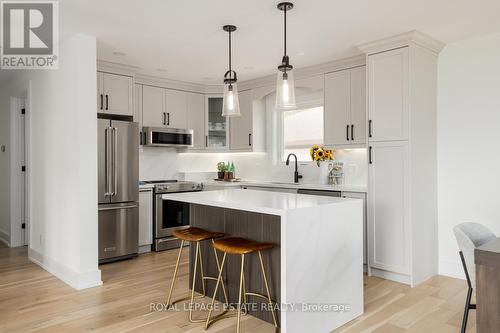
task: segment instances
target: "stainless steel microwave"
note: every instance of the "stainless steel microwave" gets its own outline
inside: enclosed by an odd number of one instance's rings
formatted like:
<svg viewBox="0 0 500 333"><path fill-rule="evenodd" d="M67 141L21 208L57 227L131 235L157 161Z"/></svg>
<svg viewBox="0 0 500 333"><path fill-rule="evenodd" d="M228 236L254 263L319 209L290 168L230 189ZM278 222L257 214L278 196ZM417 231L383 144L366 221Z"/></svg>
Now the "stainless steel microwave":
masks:
<svg viewBox="0 0 500 333"><path fill-rule="evenodd" d="M143 127L143 144L146 146L169 147L193 147L193 137L194 131L187 129L162 128L152 127Z"/></svg>

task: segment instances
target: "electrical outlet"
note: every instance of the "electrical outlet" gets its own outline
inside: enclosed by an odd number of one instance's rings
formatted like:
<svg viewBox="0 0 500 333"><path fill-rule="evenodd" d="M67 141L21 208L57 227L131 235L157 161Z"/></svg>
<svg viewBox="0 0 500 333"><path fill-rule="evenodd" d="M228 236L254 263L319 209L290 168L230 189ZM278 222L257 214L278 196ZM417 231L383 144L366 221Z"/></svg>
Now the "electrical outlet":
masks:
<svg viewBox="0 0 500 333"><path fill-rule="evenodd" d="M3 152L7 151L6 150L6 146L4 145L3 145L0 147L0 151Z"/></svg>

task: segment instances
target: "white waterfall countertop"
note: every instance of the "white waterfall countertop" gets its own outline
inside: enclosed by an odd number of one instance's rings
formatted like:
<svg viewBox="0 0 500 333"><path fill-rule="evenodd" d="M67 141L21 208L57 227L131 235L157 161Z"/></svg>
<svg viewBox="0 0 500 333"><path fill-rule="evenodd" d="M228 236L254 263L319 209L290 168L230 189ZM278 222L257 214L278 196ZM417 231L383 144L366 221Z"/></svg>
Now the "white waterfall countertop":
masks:
<svg viewBox="0 0 500 333"><path fill-rule="evenodd" d="M310 195L292 193L274 192L255 190L233 189L225 189L223 190L195 192L165 194L162 196L163 200L171 200L196 204L247 211L275 215L282 215L289 211L316 207L340 203L359 199L352 199L333 197Z"/></svg>

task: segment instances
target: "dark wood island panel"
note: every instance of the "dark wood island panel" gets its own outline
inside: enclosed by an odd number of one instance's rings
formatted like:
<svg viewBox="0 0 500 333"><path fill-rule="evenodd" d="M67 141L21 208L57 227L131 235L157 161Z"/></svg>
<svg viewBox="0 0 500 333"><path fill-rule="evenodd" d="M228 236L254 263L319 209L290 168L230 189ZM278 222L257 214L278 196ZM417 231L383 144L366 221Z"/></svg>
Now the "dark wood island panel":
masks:
<svg viewBox="0 0 500 333"><path fill-rule="evenodd" d="M198 227L211 231L223 232L229 237L242 237L257 241L268 242L275 244L275 248L262 253L273 300L280 304L280 279L281 275L280 234L280 216L201 205L190 204L190 226ZM241 257L237 255L228 255L223 275L226 283L230 303L238 303L239 282L241 262ZM265 288L257 254L251 254L245 256L245 278L247 291L265 294ZM207 241L201 243L201 248L205 274L216 277L218 273L211 242ZM255 310L249 309L250 314L268 322L272 323L272 314L261 307L266 301L249 295L248 302L257 304ZM190 249L190 281L192 281L195 250L194 245ZM212 297L216 282L206 281L207 296ZM195 290L200 293L202 292L200 279L198 277ZM220 286L216 299L223 302L223 296ZM220 262L222 262L222 253L218 252Z"/></svg>

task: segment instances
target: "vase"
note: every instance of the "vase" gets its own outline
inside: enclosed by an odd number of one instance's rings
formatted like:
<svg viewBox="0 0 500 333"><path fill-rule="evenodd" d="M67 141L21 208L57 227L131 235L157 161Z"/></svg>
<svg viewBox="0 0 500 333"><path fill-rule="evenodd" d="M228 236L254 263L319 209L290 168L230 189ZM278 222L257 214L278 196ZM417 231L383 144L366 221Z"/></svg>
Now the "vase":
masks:
<svg viewBox="0 0 500 333"><path fill-rule="evenodd" d="M318 183L322 185L326 185L329 184L329 173L332 166L331 162L325 161L319 163L319 172Z"/></svg>

